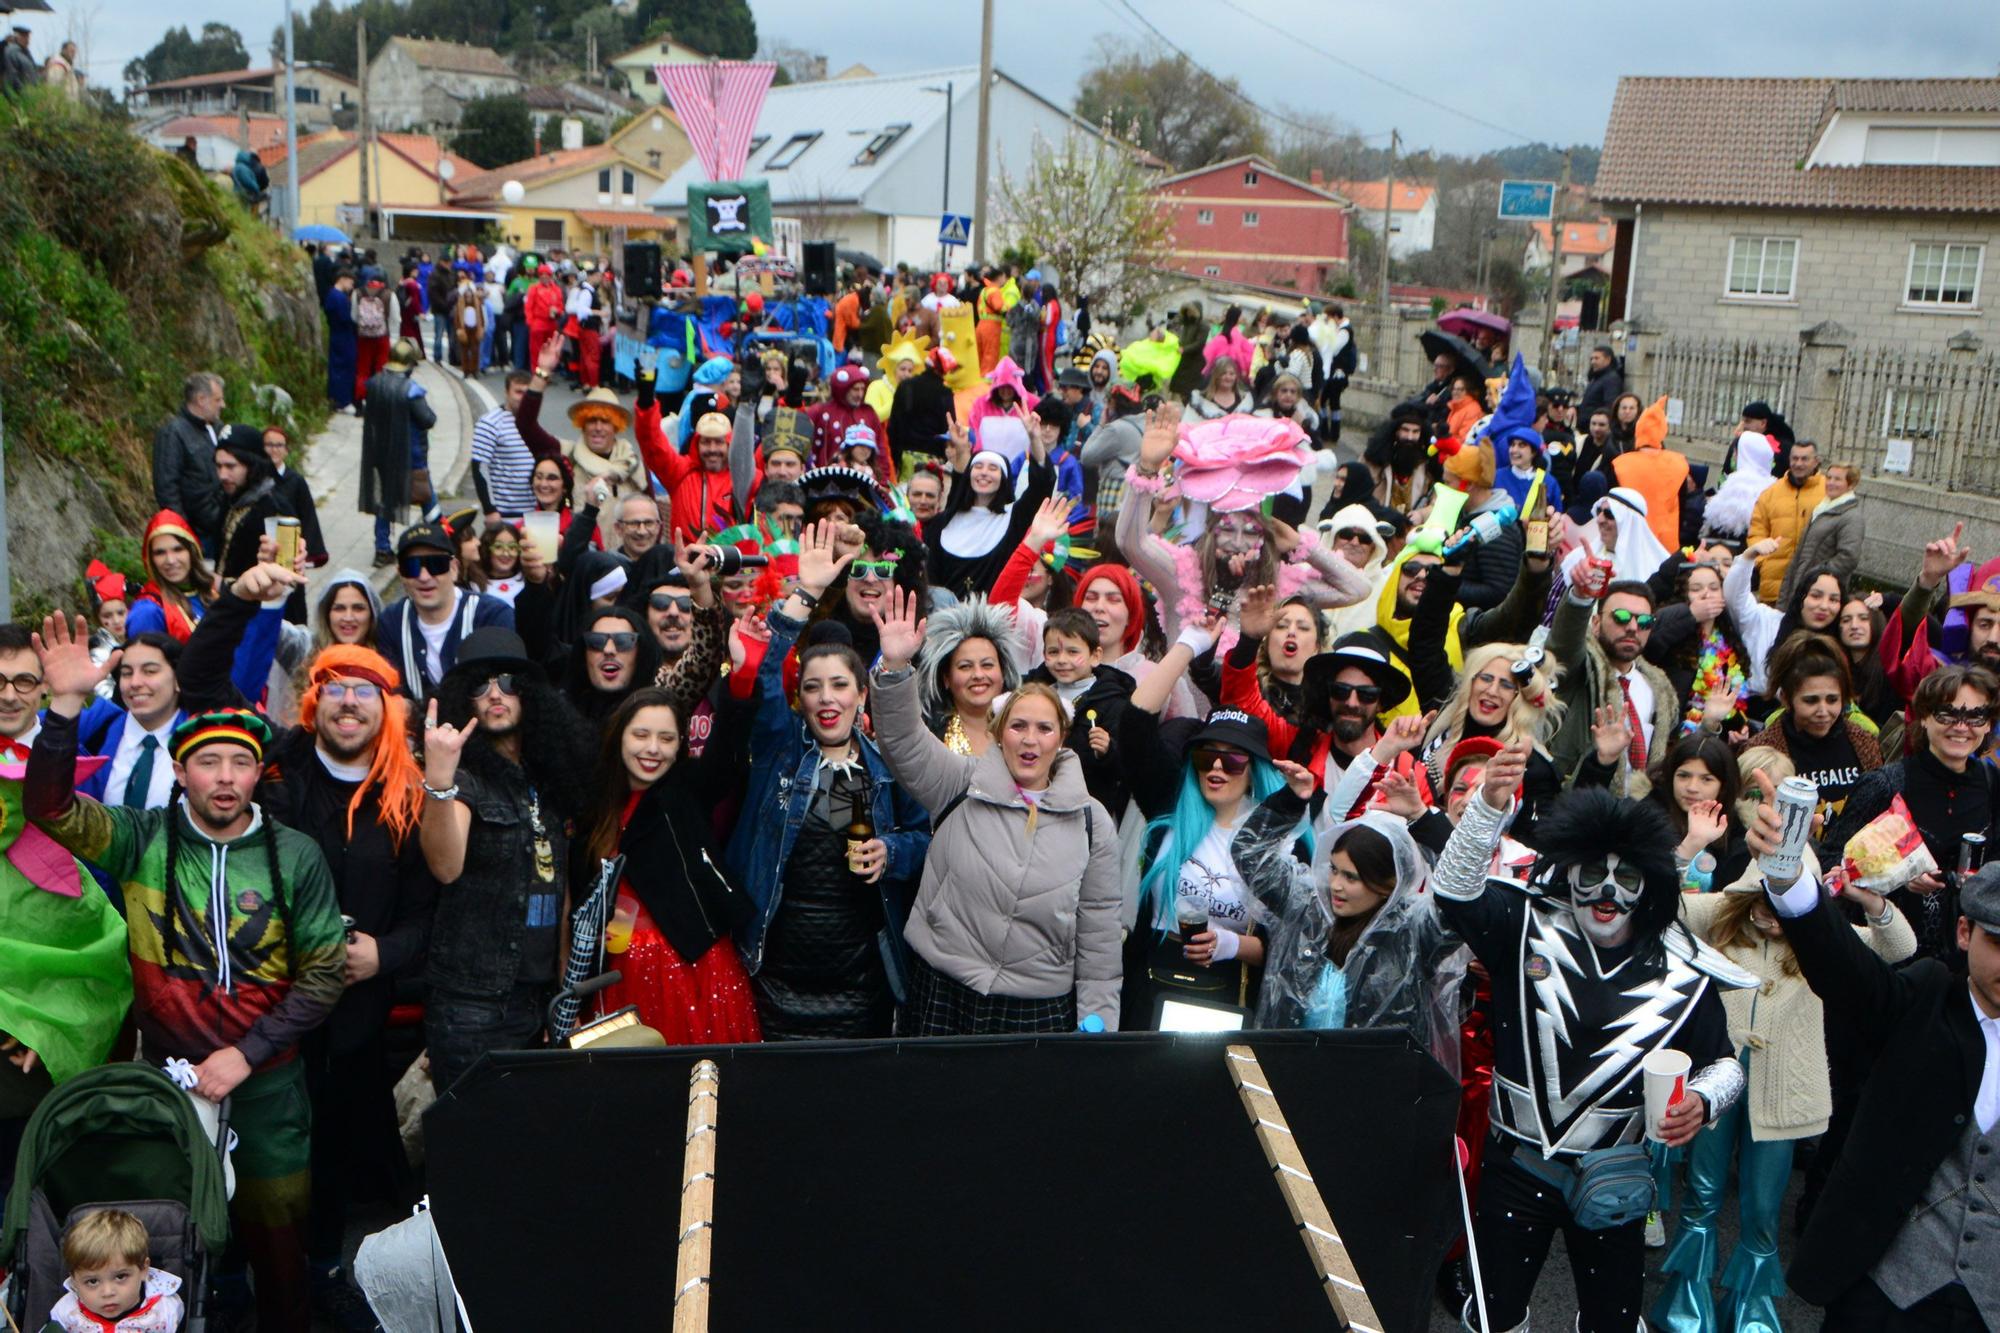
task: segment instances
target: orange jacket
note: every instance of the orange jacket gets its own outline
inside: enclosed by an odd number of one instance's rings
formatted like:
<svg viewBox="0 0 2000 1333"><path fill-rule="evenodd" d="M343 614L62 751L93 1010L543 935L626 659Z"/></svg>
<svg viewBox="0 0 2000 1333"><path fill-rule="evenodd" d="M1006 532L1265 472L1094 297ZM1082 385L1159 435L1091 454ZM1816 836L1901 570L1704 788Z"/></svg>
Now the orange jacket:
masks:
<svg viewBox="0 0 2000 1333"><path fill-rule="evenodd" d="M1671 552L1680 548L1680 498L1689 473L1689 463L1683 454L1656 446L1643 445L1619 456L1612 462L1618 484L1639 492L1647 501L1649 527L1665 548Z"/></svg>

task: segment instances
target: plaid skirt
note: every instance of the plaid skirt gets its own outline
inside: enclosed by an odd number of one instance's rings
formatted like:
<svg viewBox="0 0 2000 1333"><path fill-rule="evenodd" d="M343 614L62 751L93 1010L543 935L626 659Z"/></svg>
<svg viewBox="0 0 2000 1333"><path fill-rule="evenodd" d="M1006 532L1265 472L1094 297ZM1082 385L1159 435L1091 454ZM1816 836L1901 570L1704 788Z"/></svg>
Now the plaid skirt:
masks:
<svg viewBox="0 0 2000 1333"><path fill-rule="evenodd" d="M910 955L910 987L899 1027L903 1035L942 1036L1073 1032L1078 1027L1074 991L1048 998L1025 998L982 994L942 974L913 951Z"/></svg>

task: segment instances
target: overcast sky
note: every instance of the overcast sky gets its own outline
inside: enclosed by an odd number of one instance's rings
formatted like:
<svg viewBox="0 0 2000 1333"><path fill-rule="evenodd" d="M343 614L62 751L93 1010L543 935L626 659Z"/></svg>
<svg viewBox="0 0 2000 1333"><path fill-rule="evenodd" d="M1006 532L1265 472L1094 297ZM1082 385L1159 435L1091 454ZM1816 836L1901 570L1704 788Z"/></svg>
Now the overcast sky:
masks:
<svg viewBox="0 0 2000 1333"><path fill-rule="evenodd" d="M1129 0L1170 40L1216 74L1237 77L1253 100L1281 114L1329 114L1363 134L1399 129L1409 144L1470 153L1521 141L1600 142L1618 75L1990 76L2000 72L2000 24L1993 0L1923 0L1891 10L1872 0L1676 0L1672 3L1463 3L1387 4L1363 0ZM877 9L812 0L751 0L761 35L823 52L835 71L857 62L888 73L978 60L979 0L925 0ZM255 61L283 11L281 0L51 0L59 13L27 15L38 56L71 32L88 35L91 80L115 86L125 63L150 47L169 24L222 20L242 30ZM1068 104L1098 35L1148 36L1123 0L996 0L996 63L1049 99ZM1412 91L1399 92L1302 46L1303 42ZM1245 15L1285 25L1313 16L1291 39Z"/></svg>

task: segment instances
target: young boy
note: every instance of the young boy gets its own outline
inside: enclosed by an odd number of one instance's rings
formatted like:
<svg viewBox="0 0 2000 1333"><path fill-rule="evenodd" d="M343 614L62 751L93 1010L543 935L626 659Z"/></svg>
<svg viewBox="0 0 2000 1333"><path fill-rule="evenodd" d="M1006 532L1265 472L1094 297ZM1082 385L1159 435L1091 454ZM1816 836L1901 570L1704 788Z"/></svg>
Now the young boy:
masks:
<svg viewBox="0 0 2000 1333"><path fill-rule="evenodd" d="M48 1329L68 1333L171 1333L181 1327L184 1306L178 1293L180 1278L150 1267L150 1242L143 1224L130 1213L105 1208L78 1219L63 1240L62 1256L69 1274L62 1297L53 1308Z"/></svg>
<svg viewBox="0 0 2000 1333"><path fill-rule="evenodd" d="M1103 664L1096 619L1079 608L1068 607L1050 613L1044 628L1044 660L1025 679L1052 684L1071 712L1072 724L1065 743L1080 756L1088 792L1116 817L1125 809L1129 796L1121 765L1113 752L1113 738L1119 716L1137 685L1133 677L1119 668Z"/></svg>

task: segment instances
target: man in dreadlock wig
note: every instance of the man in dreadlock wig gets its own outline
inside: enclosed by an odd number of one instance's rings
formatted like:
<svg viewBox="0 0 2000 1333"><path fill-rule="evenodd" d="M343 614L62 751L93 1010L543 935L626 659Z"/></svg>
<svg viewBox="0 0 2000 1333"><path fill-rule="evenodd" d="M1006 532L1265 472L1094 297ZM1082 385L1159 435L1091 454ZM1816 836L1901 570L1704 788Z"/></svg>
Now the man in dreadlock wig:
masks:
<svg viewBox="0 0 2000 1333"><path fill-rule="evenodd" d="M1717 986L1755 986L1756 980L1694 938L1676 919L1679 897L1672 830L1659 808L1592 788L1573 791L1543 812L1535 831L1540 854L1526 882L1492 875L1492 855L1513 813L1529 750L1522 739L1491 758L1481 790L1468 799L1431 879L1445 922L1469 945L1491 976L1495 1050L1491 1107L1474 1235L1484 1281L1486 1329L1511 1331L1527 1323L1529 1298L1556 1228L1565 1232L1575 1279L1581 1330L1622 1333L1641 1324L1645 1216L1656 1206L1646 1135L1642 1063L1655 1052L1676 1050L1690 1061L1684 1096L1650 1129L1669 1146L1688 1142L1741 1096L1746 1080L1734 1054ZM1480 1327L1467 1302L1466 1327Z"/></svg>
<svg viewBox="0 0 2000 1333"><path fill-rule="evenodd" d="M111 875L123 885L134 992L133 1014L149 1061L159 1061L200 1099L230 1102L231 1125L240 1135L231 1223L254 1269L259 1328L307 1327L304 1237L310 1189L309 1125L298 1042L331 1013L346 981L341 921L326 860L310 838L273 821L253 798L272 739L270 726L256 714L233 709L193 711L171 732L166 746L177 783L167 809L106 806L74 791L78 715L120 655L92 662L82 620L46 619L35 643L49 697L48 711L28 763L23 798L26 816L58 843Z"/></svg>
<svg viewBox="0 0 2000 1333"><path fill-rule="evenodd" d="M303 1038L299 1047L312 1109L313 1188L306 1239L316 1296L345 1285L338 1272L353 1179L380 1170L395 1174L399 1160L387 1042L388 1018L397 981L415 971L425 951L437 890L416 836L424 798L421 773L412 754L399 672L381 654L358 645L334 644L322 649L306 667L298 727L272 728L256 798L267 817L312 839L332 871L336 910L350 921L343 948L347 986L326 1022ZM182 662L197 673L186 678L182 698L189 712L249 706L231 683L231 667L244 640L263 641L253 625L282 615L284 589L298 580L289 572L267 563L244 573L218 598L183 650Z"/></svg>

